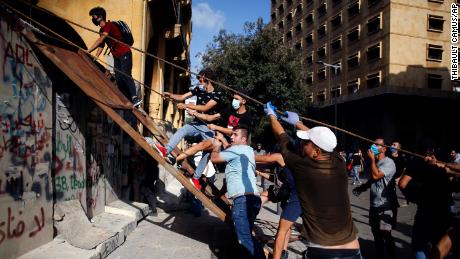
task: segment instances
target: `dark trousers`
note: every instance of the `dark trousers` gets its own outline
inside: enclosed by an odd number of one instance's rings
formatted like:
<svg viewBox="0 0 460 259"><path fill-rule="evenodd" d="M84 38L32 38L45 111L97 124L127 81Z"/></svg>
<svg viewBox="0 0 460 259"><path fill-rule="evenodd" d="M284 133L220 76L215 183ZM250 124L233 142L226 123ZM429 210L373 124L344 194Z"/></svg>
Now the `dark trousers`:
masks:
<svg viewBox="0 0 460 259"><path fill-rule="evenodd" d="M114 58L114 67L115 77L117 84L120 89L128 98L131 101L134 96L137 96L134 82L131 76L132 64L132 52L130 51L124 55L120 57Z"/></svg>

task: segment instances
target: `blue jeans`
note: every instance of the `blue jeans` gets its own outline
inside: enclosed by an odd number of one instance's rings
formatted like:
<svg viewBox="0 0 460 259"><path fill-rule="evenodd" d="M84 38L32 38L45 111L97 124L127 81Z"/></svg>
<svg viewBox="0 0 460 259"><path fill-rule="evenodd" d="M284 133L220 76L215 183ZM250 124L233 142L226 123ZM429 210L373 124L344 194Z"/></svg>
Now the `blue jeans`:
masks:
<svg viewBox="0 0 460 259"><path fill-rule="evenodd" d="M252 235L252 231L256 217L261 207L261 200L259 196L253 195L243 195L237 197L233 199L232 218L234 225L234 227L237 237L239 243L244 249L243 253L248 255L243 257L245 258L249 257L254 258L265 258L265 256L261 245Z"/></svg>
<svg viewBox="0 0 460 259"><path fill-rule="evenodd" d="M167 150L167 153L170 154L181 140L185 137L194 137L201 136L203 140L208 139L214 137L214 132L209 129L205 123L199 122L194 121L192 122L187 124L182 127L176 131L170 139L166 146Z"/></svg>
<svg viewBox="0 0 460 259"><path fill-rule="evenodd" d="M123 56L116 58L114 56L114 67L115 77L117 84L120 89L128 98L131 101L133 97L137 96L134 82L131 76L132 64L132 52L130 51Z"/></svg>
<svg viewBox="0 0 460 259"><path fill-rule="evenodd" d="M359 173L361 169L361 166L357 165L359 166L353 166L352 171L352 178L353 176L352 182L355 183L355 182L359 183L360 181L359 177Z"/></svg>

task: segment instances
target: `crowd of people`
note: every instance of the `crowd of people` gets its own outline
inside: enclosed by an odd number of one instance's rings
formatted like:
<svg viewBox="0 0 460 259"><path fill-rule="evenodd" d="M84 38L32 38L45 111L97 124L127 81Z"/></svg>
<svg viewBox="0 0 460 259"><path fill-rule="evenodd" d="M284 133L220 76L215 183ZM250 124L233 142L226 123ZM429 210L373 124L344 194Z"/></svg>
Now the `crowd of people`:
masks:
<svg viewBox="0 0 460 259"><path fill-rule="evenodd" d="M235 232L245 258L265 258L261 243L253 235L254 223L261 207L266 201L281 202L282 211L273 251L273 258L289 258L287 249L291 229L298 218L302 219L302 236L308 245L303 258L361 258L358 231L351 216L350 201L348 193L348 170L351 174L354 194L359 195L370 188L369 223L374 239L376 258L397 258L392 230L396 227L399 204L395 189L399 187L407 200L418 206L411 238L414 258L443 258L451 251L457 231L453 226L452 193L459 190L459 181L455 172L459 172L459 155L453 150L451 154L452 163L439 162L433 149L426 149L425 159L413 158L409 159L400 152L401 144L396 141L387 146L382 138L375 140L364 153L358 148L349 156L336 151L337 141L335 134L328 128L320 126L309 128L300 121L299 116L291 111L280 115L271 103L265 104L264 109L279 147L274 153L266 154L259 143L254 150L250 145L250 126L253 118L246 106L246 98L242 95L234 93L231 107L225 108L222 93L216 90L209 79L214 76L210 70L202 70L197 77L201 86L181 95L165 93L166 97L179 102L195 95L196 104L177 103L177 108L184 110L196 118L181 128L170 138L165 159L173 165L180 165L181 161L201 153L192 182L200 189L200 179L209 166L224 164L225 182L222 192L232 201L231 212ZM171 153L182 139L196 136L200 140L175 157ZM269 189L260 192L256 184L258 176L274 183ZM283 124L293 125L297 130L291 138L284 129ZM363 184L361 175L367 167L370 178ZM266 167L271 165L277 167L276 174L267 174Z"/></svg>
<svg viewBox="0 0 460 259"><path fill-rule="evenodd" d="M425 158L407 158L399 152L402 145L395 140L387 150L384 139L379 138L364 152L358 148L347 156L344 152L336 152L337 140L335 135L329 128L320 126L309 128L300 121L297 113L289 112L280 115L271 103L265 104L264 109L279 147L276 153L267 155L259 143L255 151L250 145L252 114L247 108L245 94L234 93L231 107L224 108L223 93L215 89L209 78L215 78L211 70L203 70L198 74L199 86L184 94L164 93L164 97L176 101L178 109L186 110L194 119L179 129L170 139L165 148L164 158L171 164L179 166L182 161L191 157L196 159L196 169L191 182L200 190L202 178L214 183L214 164L223 164L225 168L225 183L222 191L232 202L231 216L238 241L242 248L243 258L266 258L261 245L253 235L254 222L263 203L269 201L282 203L282 210L273 252L273 258L288 258L287 249L291 228L300 216L303 224L302 235L309 245L303 258L361 258L357 229L352 219L348 191L348 170L352 177L353 193L359 195L370 188L369 223L373 235L377 258L397 258L392 231L396 225L399 205L396 190L398 186L408 202L416 203L417 207L412 233L412 250L415 258L444 258L458 242L458 229L454 224L453 201L452 194L460 189L460 154L451 149L448 163L440 162L438 149L427 145L423 151ZM88 12L95 26L100 26L100 36L87 51L97 50L96 57L101 54L106 44L114 57L115 79L122 92L133 102L134 107L139 107L142 101L138 97L131 75L132 63L132 54L129 46L120 42L123 38L122 32L116 24L106 19L105 9L97 6ZM151 185L156 181L139 176L134 180L139 187L136 196L143 194L153 209L157 206ZM171 154L184 137L200 139L177 156ZM289 137L279 120L296 128L295 136ZM364 156L367 158L369 179L363 184L360 177L365 169ZM266 166L274 165L278 169L276 174L267 174ZM274 184L265 191L264 179L271 180ZM261 178L263 192L259 193L256 176ZM197 103L182 103L193 95Z"/></svg>

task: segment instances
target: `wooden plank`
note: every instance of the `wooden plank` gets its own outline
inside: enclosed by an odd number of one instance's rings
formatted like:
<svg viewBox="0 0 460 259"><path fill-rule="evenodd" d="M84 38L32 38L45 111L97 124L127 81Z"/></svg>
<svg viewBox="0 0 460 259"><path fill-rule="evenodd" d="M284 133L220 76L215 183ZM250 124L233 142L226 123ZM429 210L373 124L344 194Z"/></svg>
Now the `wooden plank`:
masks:
<svg viewBox="0 0 460 259"><path fill-rule="evenodd" d="M117 100L109 101L101 99L100 95L104 96L105 90L107 87L107 81L101 80L96 80L100 85L92 81L91 75L101 73L99 70L83 61L84 59L76 53L53 46L48 45L38 41L31 31L23 30L22 33L47 57L73 81L78 85L83 92L95 100L95 103L135 141L141 147L153 158L178 180L182 185L196 197L221 220L227 222L231 221L230 217L204 195L201 191L197 190L191 182L175 168L166 162L163 157L152 148L138 132L115 111L110 107L113 105L118 105ZM85 73L81 74L83 70L80 66L85 66Z"/></svg>

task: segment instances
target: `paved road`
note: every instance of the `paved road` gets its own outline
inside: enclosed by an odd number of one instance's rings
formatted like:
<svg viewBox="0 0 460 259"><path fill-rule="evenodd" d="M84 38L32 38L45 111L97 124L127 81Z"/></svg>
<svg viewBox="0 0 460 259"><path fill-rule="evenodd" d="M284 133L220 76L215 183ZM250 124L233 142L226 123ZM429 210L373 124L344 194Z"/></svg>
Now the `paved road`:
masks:
<svg viewBox="0 0 460 259"><path fill-rule="evenodd" d="M130 234L124 244L107 257L113 259L129 258L133 259L150 258L235 258L236 242L229 227L205 210L201 217L195 217L185 210L166 213L162 209L156 217L151 216L140 222L136 230ZM369 192L363 193L358 198L351 194L352 185L350 183L349 188L353 218L358 228L362 253L364 258L374 258L373 239L368 222ZM412 204L400 208L398 212L398 224L393 234L396 240L398 258L410 258L410 251L411 229L416 207ZM259 214L255 230L271 239L275 234L279 217L276 213L276 205L270 203L263 207ZM305 250L305 244L300 241L290 242L289 250L290 258L300 258L301 252ZM400 202L404 202L401 194L399 194Z"/></svg>

